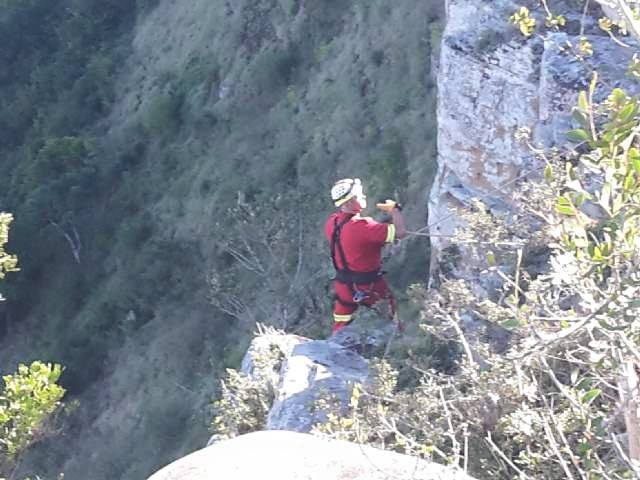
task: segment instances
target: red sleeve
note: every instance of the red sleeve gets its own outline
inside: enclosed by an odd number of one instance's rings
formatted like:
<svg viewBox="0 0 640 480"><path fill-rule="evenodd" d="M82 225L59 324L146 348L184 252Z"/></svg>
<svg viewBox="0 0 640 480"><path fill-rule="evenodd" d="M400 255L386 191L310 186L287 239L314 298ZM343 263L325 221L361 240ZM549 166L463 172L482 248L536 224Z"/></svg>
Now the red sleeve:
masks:
<svg viewBox="0 0 640 480"><path fill-rule="evenodd" d="M334 223L336 215L335 213L334 213L330 215L325 224L324 230L325 236L330 242L333 234L334 224Z"/></svg>
<svg viewBox="0 0 640 480"><path fill-rule="evenodd" d="M387 238L389 224L378 222L369 217L364 217L361 222L357 222L362 232L362 238L368 243L379 245L384 245Z"/></svg>

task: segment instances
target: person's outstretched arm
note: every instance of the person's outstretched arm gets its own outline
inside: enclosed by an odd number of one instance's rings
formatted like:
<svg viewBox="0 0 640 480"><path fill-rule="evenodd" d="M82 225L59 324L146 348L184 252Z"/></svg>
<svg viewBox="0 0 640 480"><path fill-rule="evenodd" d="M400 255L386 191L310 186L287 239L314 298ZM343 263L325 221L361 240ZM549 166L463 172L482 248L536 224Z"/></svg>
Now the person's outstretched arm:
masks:
<svg viewBox="0 0 640 480"><path fill-rule="evenodd" d="M397 239L401 239L407 237L407 232L404 218L399 208L395 207L390 212L391 218L392 216L392 221L396 229L396 233L395 235Z"/></svg>

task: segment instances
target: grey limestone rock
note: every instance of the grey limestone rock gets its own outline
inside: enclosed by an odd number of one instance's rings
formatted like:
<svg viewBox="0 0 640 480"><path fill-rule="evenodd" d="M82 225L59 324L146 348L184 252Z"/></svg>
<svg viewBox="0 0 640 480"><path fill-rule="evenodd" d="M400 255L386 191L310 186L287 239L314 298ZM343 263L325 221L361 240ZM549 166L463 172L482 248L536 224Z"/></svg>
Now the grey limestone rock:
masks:
<svg viewBox="0 0 640 480"><path fill-rule="evenodd" d="M292 480L377 480L400 479L425 480L474 480L461 471L401 454L343 441L323 439L307 434L282 431L263 431L248 434L221 442L193 453L169 465L152 475L148 480L204 480L227 479Z"/></svg>
<svg viewBox="0 0 640 480"><path fill-rule="evenodd" d="M256 336L242 361L241 372L270 384L274 392L274 401L266 420L266 430L288 430L300 432L309 432L315 424L326 421L326 412L316 407L318 399L330 397L337 400L339 404L347 405L351 397L351 388L354 383L364 383L368 376L368 362L353 350L333 341L314 340L294 335L288 335L281 332L272 331ZM258 365L263 365L265 357L277 367L258 370ZM209 440L208 445L219 442L219 438L214 436Z"/></svg>
<svg viewBox="0 0 640 480"><path fill-rule="evenodd" d="M366 360L356 353L337 344L326 341L310 341L296 345L290 355L284 360L280 374L280 381L276 389L276 398L267 418L267 429L278 430L290 430L300 432L309 432L314 424L325 421L326 413L316 408L316 402L323 396L330 395L340 399L341 404L347 404L350 398L352 383L362 383L367 379L368 367Z"/></svg>
<svg viewBox="0 0 640 480"><path fill-rule="evenodd" d="M564 33L549 33L544 41L538 38L524 39L508 21L509 16L519 8L519 4L510 0L481 1L477 0L448 0L447 5L447 23L442 44L438 83L439 93L438 116L438 172L430 195L429 214L432 234L451 235L462 223L455 208L466 206L473 197L482 199L493 213L509 212L513 204L513 193L521 180L540 178L542 167L529 151L515 140L514 133L523 126L530 129L535 143L548 147L566 143L565 132L575 127L571 122L571 107L576 104L579 91L585 89L591 77L588 68L564 51L568 40L577 43L577 37L571 37ZM637 93L638 86L625 78L625 68L635 49L625 49L612 42L608 36L589 35L588 40L593 44L594 56L586 59L586 64L596 65L607 86L598 88L597 95L601 97L613 86L621 86L631 94ZM437 267L449 242L446 238L433 236L432 241L432 273L437 273ZM467 257L465 268L474 268Z"/></svg>

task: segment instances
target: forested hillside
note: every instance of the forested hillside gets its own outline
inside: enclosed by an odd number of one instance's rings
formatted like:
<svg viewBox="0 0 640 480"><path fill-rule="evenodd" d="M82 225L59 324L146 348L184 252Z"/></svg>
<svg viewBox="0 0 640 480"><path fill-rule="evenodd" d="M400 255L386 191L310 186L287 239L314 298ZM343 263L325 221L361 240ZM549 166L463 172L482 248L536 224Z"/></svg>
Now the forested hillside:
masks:
<svg viewBox="0 0 640 480"><path fill-rule="evenodd" d="M435 83L432 69L442 27L442 1L409 0L395 5L382 0L239 0L147 1L99 0L2 0L0 8L0 210L14 213L9 249L19 257L21 271L5 282L0 327L0 373L14 371L17 362L35 359L62 364L67 406L53 435L37 445L24 460L20 474L53 478L63 471L66 479L138 479L206 441L210 402L224 367L237 367L257 321L298 333L323 337L330 329L329 266L320 226L331 208L327 190L341 176L361 176L371 199L395 197L407 205L405 212L414 225L424 225L428 190L435 171ZM401 296L409 283L427 278L427 245L420 240L408 243L390 263L390 275Z"/></svg>

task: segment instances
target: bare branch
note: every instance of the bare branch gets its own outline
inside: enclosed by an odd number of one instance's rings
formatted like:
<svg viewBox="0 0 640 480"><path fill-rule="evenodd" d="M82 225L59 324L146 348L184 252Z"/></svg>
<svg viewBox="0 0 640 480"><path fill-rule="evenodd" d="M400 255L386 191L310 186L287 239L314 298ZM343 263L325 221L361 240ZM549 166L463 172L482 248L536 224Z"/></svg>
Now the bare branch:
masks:
<svg viewBox="0 0 640 480"><path fill-rule="evenodd" d="M548 441L554 453L558 459L568 479L573 480L575 479L571 472L558 447L557 443L547 419L542 417L543 422L543 426Z"/></svg>
<svg viewBox="0 0 640 480"><path fill-rule="evenodd" d="M562 395L579 411L584 414L584 409L582 405L573 398L562 384L557 378L555 374L548 364L546 358L541 354L540 359L541 363L545 366L547 373Z"/></svg>
<svg viewBox="0 0 640 480"><path fill-rule="evenodd" d="M82 244L80 240L80 237L75 226L72 225L72 230L71 234L67 232L57 223L52 220L48 220L50 224L59 230L67 241L71 250L73 256L77 264L81 264L80 256L80 252L82 248Z"/></svg>
<svg viewBox="0 0 640 480"><path fill-rule="evenodd" d="M628 446L629 458L636 468L640 468L640 419L638 414L639 400L640 396L639 391L640 384L636 370L636 364L632 361L625 361L621 367L621 374L619 380L619 393L624 415L628 439Z"/></svg>
<svg viewBox="0 0 640 480"><path fill-rule="evenodd" d="M491 432L487 432L487 436L485 437L485 441L489 444L493 451L514 470L516 471L521 479L526 479L530 478L512 462L498 446L494 443L492 439Z"/></svg>
<svg viewBox="0 0 640 480"><path fill-rule="evenodd" d="M475 370L478 366L474 359L473 352L462 330L458 324L463 320L461 320L458 312L454 312L454 317L448 316L449 322L452 325L465 349L470 367Z"/></svg>
<svg viewBox="0 0 640 480"><path fill-rule="evenodd" d="M456 436L452 421L452 417L444 397L443 389L441 387L439 390L440 399L444 409L444 412L448 427L448 435L452 443L452 448L454 455L454 461L455 465L459 465L460 461L460 454L461 448L460 444L457 439Z"/></svg>

